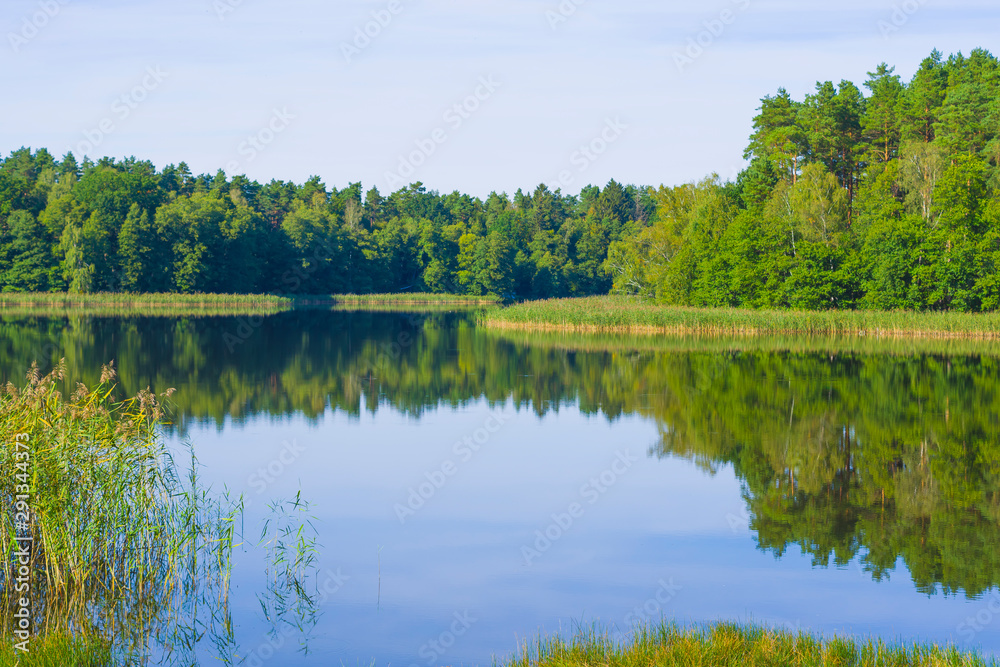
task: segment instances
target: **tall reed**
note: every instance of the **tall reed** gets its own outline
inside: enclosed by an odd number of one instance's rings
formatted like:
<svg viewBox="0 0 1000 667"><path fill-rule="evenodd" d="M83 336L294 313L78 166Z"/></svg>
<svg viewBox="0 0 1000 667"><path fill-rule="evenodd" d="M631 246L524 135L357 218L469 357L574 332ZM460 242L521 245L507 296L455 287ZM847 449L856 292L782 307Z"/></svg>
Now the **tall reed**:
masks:
<svg viewBox="0 0 1000 667"><path fill-rule="evenodd" d="M115 397L115 370L104 366L99 385L92 389L80 385L68 399L60 392L66 365L61 361L52 373L43 377L34 365L23 388L8 384L0 394L0 503L0 588L0 634L11 632L23 596L30 600L32 640L63 635L114 642L117 654L133 656L146 652L151 637L182 626L176 620L195 599L211 589L217 609L227 608L228 576L239 507L220 502L197 481L195 462L186 477L159 437L158 426L164 418L162 402L171 392L155 396L147 390L121 401ZM26 578L31 587L26 593L17 585ZM25 544L30 544L30 556L24 557Z"/></svg>
<svg viewBox="0 0 1000 667"><path fill-rule="evenodd" d="M607 296L525 302L508 308L491 309L480 316L480 322L489 328L523 330L548 331L738 335L745 336L786 334L861 336L879 338L956 338L993 340L1000 339L1000 313L975 314L955 312L908 312L751 310L734 308L701 308L660 306L636 297Z"/></svg>

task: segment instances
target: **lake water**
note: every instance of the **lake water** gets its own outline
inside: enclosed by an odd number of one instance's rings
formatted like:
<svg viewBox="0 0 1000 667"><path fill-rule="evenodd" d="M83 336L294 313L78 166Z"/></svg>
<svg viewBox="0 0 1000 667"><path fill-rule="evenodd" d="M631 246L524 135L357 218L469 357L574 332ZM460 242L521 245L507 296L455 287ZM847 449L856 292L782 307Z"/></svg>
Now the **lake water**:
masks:
<svg viewBox="0 0 1000 667"><path fill-rule="evenodd" d="M237 653L251 665L487 665L541 633L567 632L596 623L626 639L635 623L666 617L687 624L733 619L826 634L837 632L944 643L1000 655L1000 357L946 346L927 350L823 341L743 341L506 336L477 329L470 313L370 313L303 310L261 318L4 318L0 323L0 378L20 377L29 361L66 358L71 381L97 382L101 364L115 359L123 391L176 389L169 440L179 451L189 441L212 488L245 497L245 545L236 552L230 604ZM318 543L312 577L317 615L300 627L265 619L260 600L267 588L264 551L256 545L270 505L297 495L307 501ZM208 638L198 645L203 664L214 664Z"/></svg>

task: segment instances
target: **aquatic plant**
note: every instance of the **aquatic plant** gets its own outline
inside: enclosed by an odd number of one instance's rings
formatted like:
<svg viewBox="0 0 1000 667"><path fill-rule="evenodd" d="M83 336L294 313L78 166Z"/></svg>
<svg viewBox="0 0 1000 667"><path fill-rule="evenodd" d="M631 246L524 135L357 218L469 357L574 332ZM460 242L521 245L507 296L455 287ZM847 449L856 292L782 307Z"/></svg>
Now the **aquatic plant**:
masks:
<svg viewBox="0 0 1000 667"><path fill-rule="evenodd" d="M524 645L514 658L496 663L504 667L568 667L600 665L604 667L666 667L700 665L716 667L905 667L984 667L997 665L995 661L988 662L976 654L959 652L956 648L931 645L890 644L878 639L826 638L757 626L725 622L686 629L668 621L658 624L637 627L628 639L617 638L615 633L595 627L583 629L570 639L555 637L538 639Z"/></svg>
<svg viewBox="0 0 1000 667"><path fill-rule="evenodd" d="M157 396L146 390L124 400L115 399L115 370L105 365L98 387L81 386L67 399L60 391L66 368L62 361L45 377L34 366L22 388L9 383L0 396L0 480L0 577L0 632L13 632L13 640L31 641L21 649L67 637L101 646L114 644L115 655L126 662L146 659L150 637L170 638L185 627L179 615L185 615L191 605L207 599L225 615L231 557L240 505L221 501L198 482L196 461L186 478L158 435L158 426L165 416L162 401L171 394L170 390ZM213 617L213 622L196 619L198 636L225 624L225 619ZM183 643L168 642L163 658L183 648Z"/></svg>
<svg viewBox="0 0 1000 667"><path fill-rule="evenodd" d="M863 336L877 338L945 338L1000 339L1000 313L973 314L950 311L920 313L909 311L806 311L676 307L660 306L638 297L611 296L524 302L507 308L490 309L480 316L480 323L489 328L545 331L698 334L724 334L750 336L787 334Z"/></svg>

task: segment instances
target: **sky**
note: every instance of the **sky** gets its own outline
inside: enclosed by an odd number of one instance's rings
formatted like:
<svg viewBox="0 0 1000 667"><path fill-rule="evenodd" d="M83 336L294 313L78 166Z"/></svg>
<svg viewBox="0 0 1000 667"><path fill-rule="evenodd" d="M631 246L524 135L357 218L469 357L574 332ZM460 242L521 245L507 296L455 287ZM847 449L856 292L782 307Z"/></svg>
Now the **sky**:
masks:
<svg viewBox="0 0 1000 667"><path fill-rule="evenodd" d="M883 61L908 80L935 47L946 54L982 47L994 52L1000 7L994 0L843 0L837 3L796 0L482 0L458 3L439 0L5 0L0 5L0 63L5 93L0 99L0 152L46 147L55 155L149 159L159 168L185 161L194 173L244 174L263 182L275 179L302 182L315 174L337 189L359 181L386 194L415 181L443 193L457 190L477 196L535 188L540 182L574 195L587 184L678 185L716 174L731 180L744 165L743 154L761 98L783 87L799 99L824 80L862 82Z"/></svg>

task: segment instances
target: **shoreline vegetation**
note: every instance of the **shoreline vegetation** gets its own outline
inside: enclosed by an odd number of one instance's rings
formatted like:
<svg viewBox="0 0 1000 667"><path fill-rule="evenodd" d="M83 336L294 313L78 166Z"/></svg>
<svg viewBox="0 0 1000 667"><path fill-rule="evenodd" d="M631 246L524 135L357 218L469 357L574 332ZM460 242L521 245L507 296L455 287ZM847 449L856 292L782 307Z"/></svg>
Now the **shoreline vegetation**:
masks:
<svg viewBox="0 0 1000 667"><path fill-rule="evenodd" d="M923 339L1000 340L1000 314L976 314L952 312L804 311L752 310L723 308L699 308L656 305L638 297L608 296L574 299L557 299L526 302L505 308L491 309L480 316L479 323L489 329L514 331L656 335L660 334L755 337L781 335L832 336L879 339Z"/></svg>
<svg viewBox="0 0 1000 667"><path fill-rule="evenodd" d="M187 636L190 604L217 611L228 600L231 557L242 504L213 497L199 482L193 452L190 470L185 470L166 447L159 428L168 420L163 403L173 392L169 390L156 396L147 389L123 400L116 399L117 375L112 366L104 366L97 386L78 385L68 398L59 389L67 373L63 361L49 374L43 377L35 366L21 385L7 384L0 392L0 455L0 497L8 508L0 514L0 559L4 567L0 599L0 665L112 665L127 650L123 663L136 664L154 636L177 645ZM199 631L220 636L214 620L198 619ZM24 630L17 610L30 607L30 630ZM28 598L22 587L30 582Z"/></svg>
<svg viewBox="0 0 1000 667"><path fill-rule="evenodd" d="M247 314L271 314L299 308L326 307L348 310L391 310L395 308L434 307L473 307L495 305L501 300L497 297L422 293L348 295L307 295L291 297L276 295L153 293L149 294L113 293L75 294L77 293L0 293L0 315L30 316L72 311L80 314L113 316L131 314L229 316Z"/></svg>
<svg viewBox="0 0 1000 667"><path fill-rule="evenodd" d="M664 622L658 625L639 628L627 643L616 641L609 632L594 629L584 630L568 641L560 637L541 638L525 645L517 656L499 664L505 667L584 667L595 665L606 667L643 667L650 664L665 667L703 665L715 667L811 667L821 665L828 667L873 667L887 665L899 667L997 667L996 659L987 660L975 653L935 645L890 643L877 639L861 639L838 636L828 638L757 626L724 622L691 628L682 628L672 623Z"/></svg>

